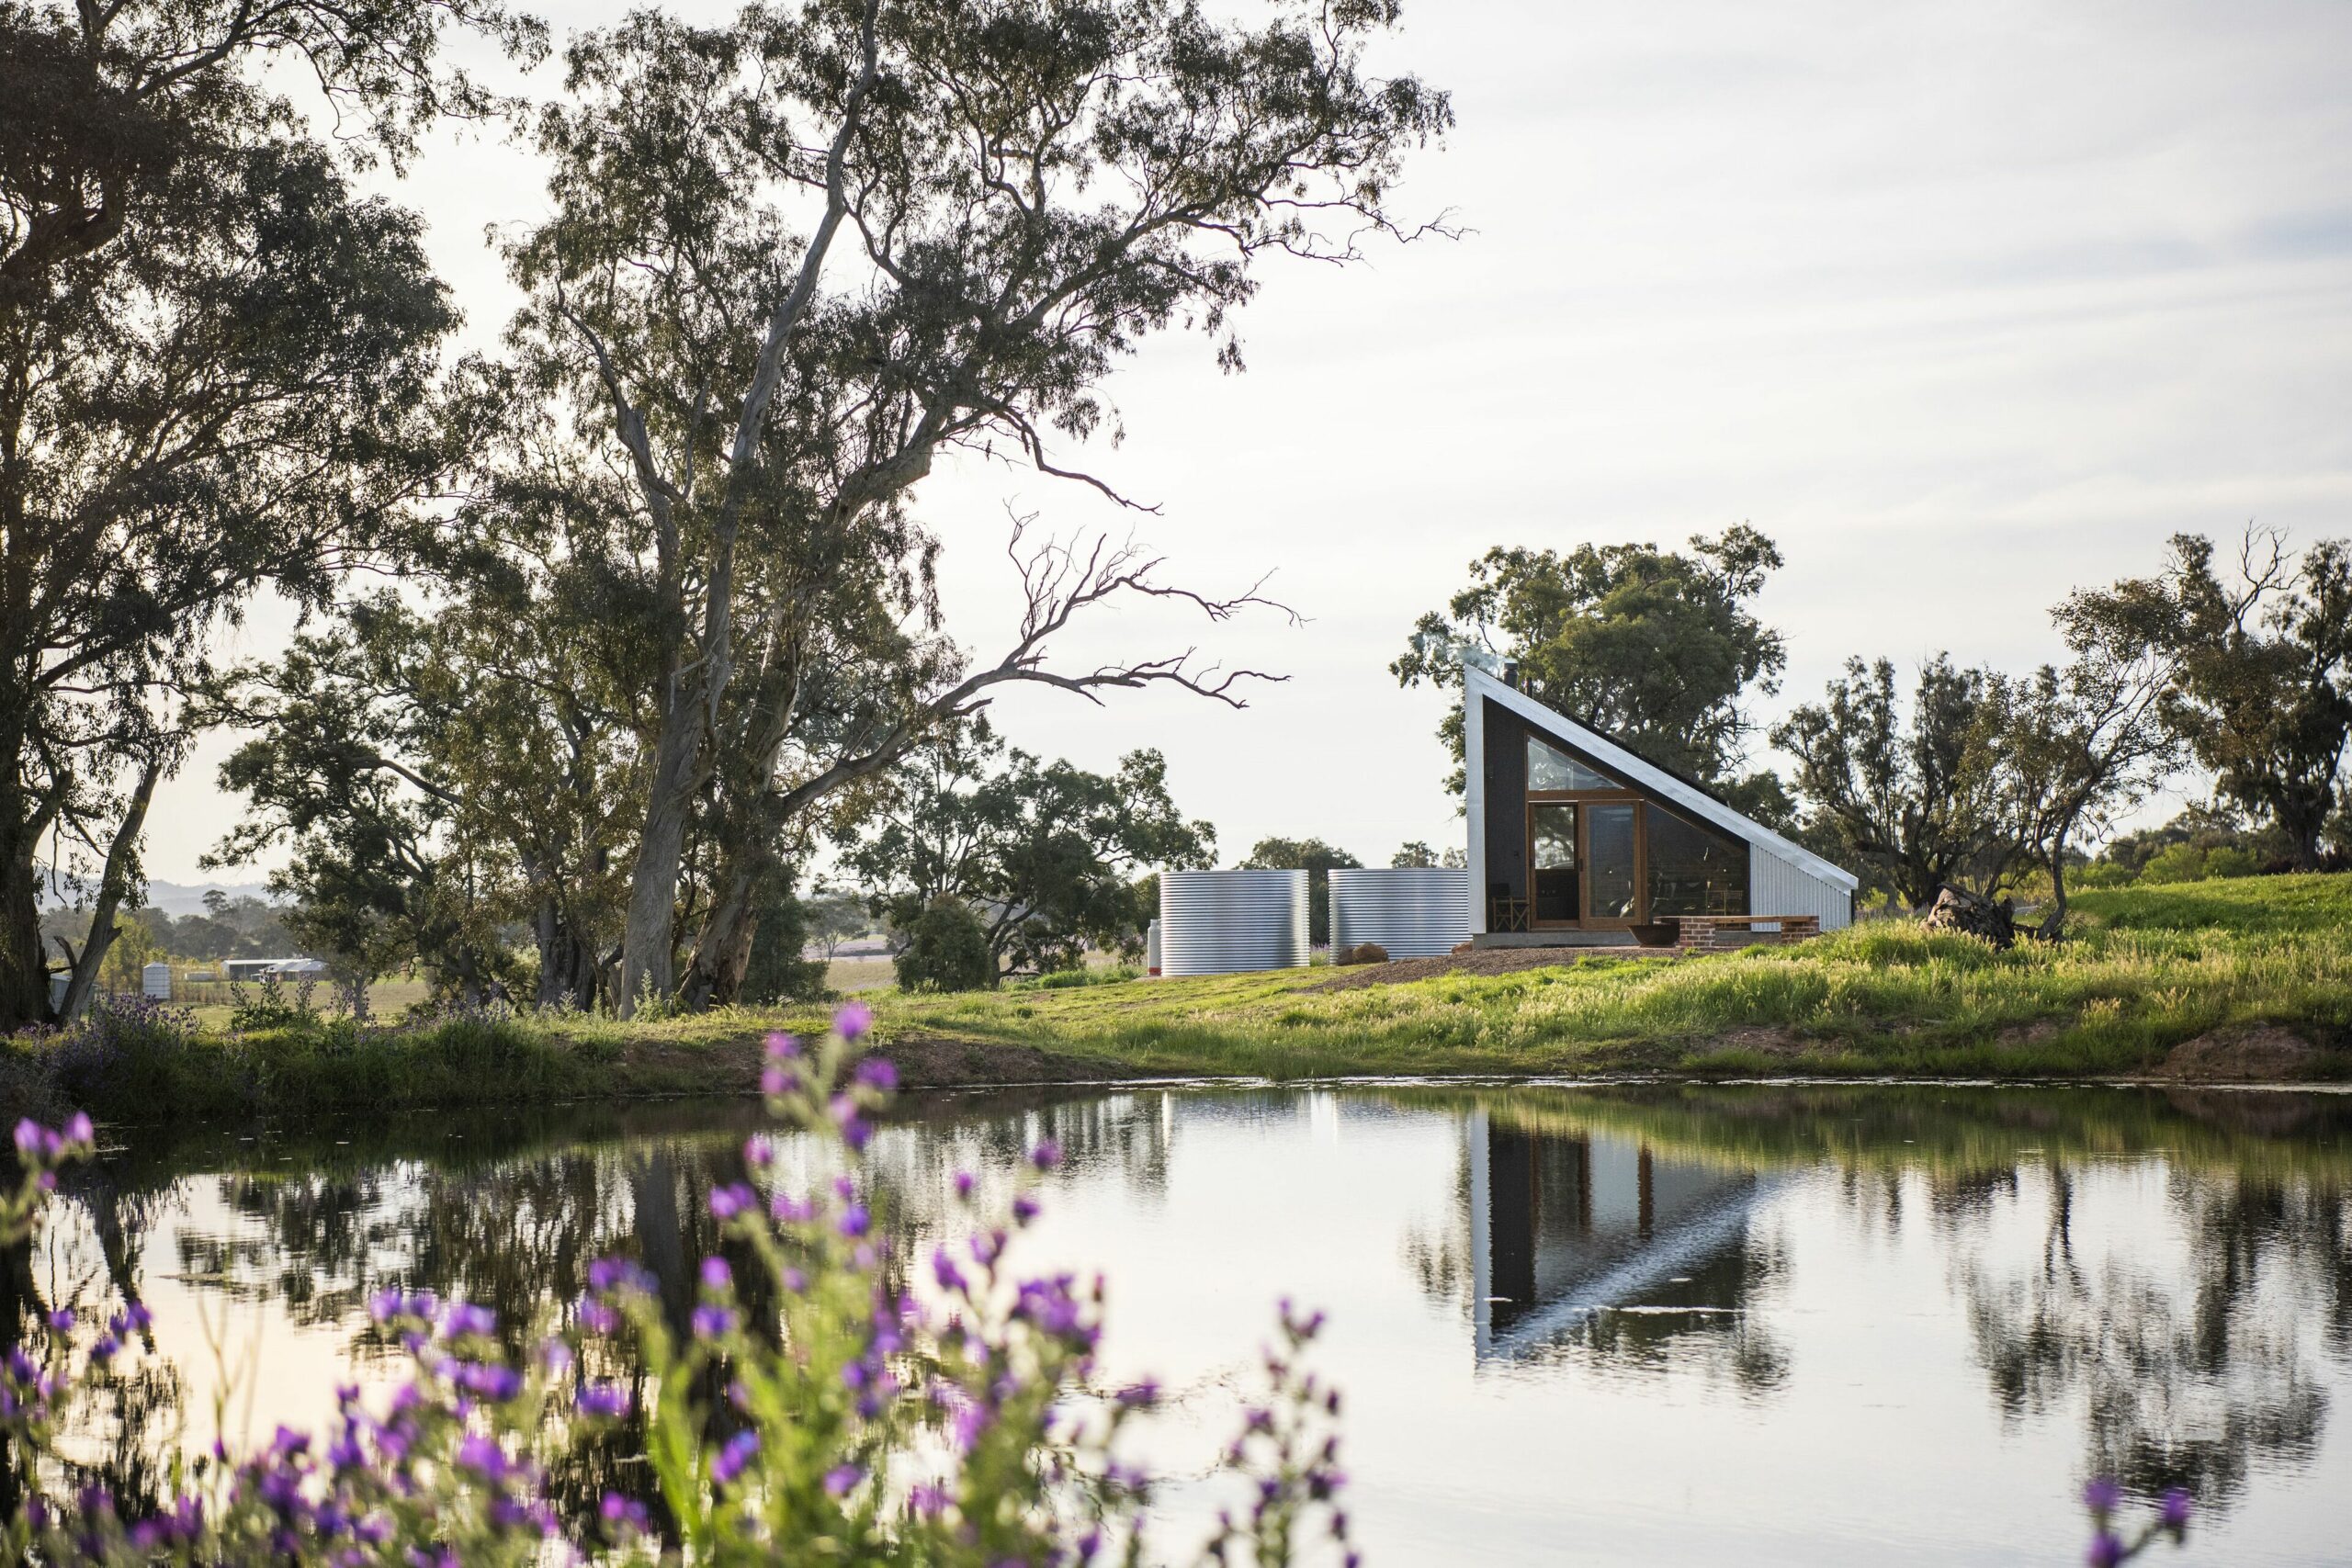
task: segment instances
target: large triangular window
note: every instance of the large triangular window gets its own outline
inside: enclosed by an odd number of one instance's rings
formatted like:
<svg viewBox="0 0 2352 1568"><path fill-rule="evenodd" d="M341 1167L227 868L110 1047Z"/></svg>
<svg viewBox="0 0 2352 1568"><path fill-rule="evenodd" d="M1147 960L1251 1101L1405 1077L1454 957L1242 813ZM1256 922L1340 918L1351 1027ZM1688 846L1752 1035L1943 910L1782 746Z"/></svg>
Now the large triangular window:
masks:
<svg viewBox="0 0 2352 1568"><path fill-rule="evenodd" d="M1531 791L1614 791L1625 787L1563 751L1531 735L1527 744L1527 788Z"/></svg>

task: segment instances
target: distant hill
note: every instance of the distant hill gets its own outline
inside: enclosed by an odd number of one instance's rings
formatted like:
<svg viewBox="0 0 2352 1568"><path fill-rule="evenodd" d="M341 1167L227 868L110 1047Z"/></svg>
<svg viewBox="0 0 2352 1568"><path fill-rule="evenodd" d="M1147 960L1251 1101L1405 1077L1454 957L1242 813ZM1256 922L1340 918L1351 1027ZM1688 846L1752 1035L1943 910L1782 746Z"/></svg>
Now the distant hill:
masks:
<svg viewBox="0 0 2352 1568"><path fill-rule="evenodd" d="M217 889L232 898L250 897L267 902L275 901L266 882L226 884L209 881L197 885L186 885L157 878L147 883L146 908L176 916L204 912L206 893ZM43 907L55 908L72 902L56 889L45 885L41 891Z"/></svg>

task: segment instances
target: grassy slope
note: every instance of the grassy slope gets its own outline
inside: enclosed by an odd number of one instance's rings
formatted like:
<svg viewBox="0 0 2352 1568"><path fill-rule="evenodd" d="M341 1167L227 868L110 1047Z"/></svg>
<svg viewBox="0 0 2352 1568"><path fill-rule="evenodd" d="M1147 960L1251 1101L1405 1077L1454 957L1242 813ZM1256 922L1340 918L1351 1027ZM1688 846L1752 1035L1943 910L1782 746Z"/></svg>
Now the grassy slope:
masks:
<svg viewBox="0 0 2352 1568"><path fill-rule="evenodd" d="M2352 1032L2352 875L2252 879L2085 895L2078 939L2054 949L2026 943L2005 954L1966 939L1928 936L1908 923L1872 925L1803 945L1695 960L1590 960L1573 966L1317 993L1320 972L1148 983L1064 992L891 1000L884 1013L891 1027L1106 1055L1148 1068L1282 1074L1662 1069L1936 1074L2100 1075L2147 1071L2178 1043L2228 1025L2281 1024L2323 1045L2344 1046Z"/></svg>
<svg viewBox="0 0 2352 1568"><path fill-rule="evenodd" d="M1076 1056L1092 1072L1265 1075L1677 1072L2055 1077L2144 1074L2179 1043L2233 1025L2279 1024L2326 1049L2315 1071L2352 1077L2352 874L2244 880L2086 894L2079 936L2058 949L2028 944L2000 954L1967 939L1929 937L1907 923L1876 924L1802 945L1683 961L1591 959L1566 966L1323 992L1329 969L942 997L876 995L877 1035L919 1081L1062 1077ZM759 1038L771 1028L821 1028L821 1010L777 1013L736 1010L644 1023L564 1017L385 1032L323 1031L206 1038L196 1047L119 1063L102 1083L62 1081L62 1096L124 1120L255 1109L269 1111L748 1090L756 1081Z"/></svg>

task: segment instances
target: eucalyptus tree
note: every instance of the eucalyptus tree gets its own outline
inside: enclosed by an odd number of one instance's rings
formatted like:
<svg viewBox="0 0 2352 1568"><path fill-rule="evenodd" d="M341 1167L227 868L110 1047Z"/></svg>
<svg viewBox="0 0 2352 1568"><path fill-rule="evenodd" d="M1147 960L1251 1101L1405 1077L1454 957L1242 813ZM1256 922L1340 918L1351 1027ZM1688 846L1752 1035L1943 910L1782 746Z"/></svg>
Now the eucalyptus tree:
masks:
<svg viewBox="0 0 2352 1568"><path fill-rule="evenodd" d="M1407 651L1388 667L1401 685L1460 686L1464 654L1516 664L1522 689L1537 700L1618 736L1651 761L1769 802L1780 793L1773 784L1733 778L1753 725L1743 704L1749 693L1772 694L1786 660L1781 637L1755 615L1753 603L1783 558L1769 537L1743 524L1713 537L1694 536L1689 552L1661 551L1654 544L1582 545L1568 552L1498 547L1470 564L1470 584L1415 625ZM1457 705L1439 728L1455 763L1449 788L1463 789L1464 720Z"/></svg>
<svg viewBox="0 0 2352 1568"><path fill-rule="evenodd" d="M300 637L281 658L227 678L204 716L249 732L220 770L223 785L247 796L248 813L211 858L214 864L247 863L281 846L289 853L272 881L298 908L307 937L378 972L397 961L423 963L443 995L476 1001L506 980L505 930L526 927L538 952L533 996L541 1006L594 1007L605 992L625 886L619 864L639 784L638 739L646 717L633 678L630 616L613 612L628 589L605 578L594 559L542 559L536 573L502 560L482 573L441 576L429 615L388 592L354 604L332 633Z"/></svg>
<svg viewBox="0 0 2352 1568"><path fill-rule="evenodd" d="M1916 909L1928 904L1945 882L1976 880L1990 893L2019 857L2019 840L2004 747L2007 682L1998 672L1956 667L1940 655L1923 663L1906 712L1891 660L1848 660L1843 677L1828 682L1823 702L1800 705L1770 733L1772 741L1797 760L1793 789L1814 812L1815 825Z"/></svg>
<svg viewBox="0 0 2352 1568"><path fill-rule="evenodd" d="M2172 677L2164 697L2163 714L2198 762L2211 773L2218 796L2276 826L2298 870L2320 865L2322 839L2338 805L2346 758L2352 750L2352 547L2340 540L2319 541L2296 557L2276 530L2247 529L2233 570L2216 570L2210 539L2177 535L2157 576L2121 581L2084 601L2117 636L2167 661Z"/></svg>
<svg viewBox="0 0 2352 1568"><path fill-rule="evenodd" d="M1046 681L1081 694L1166 682L1233 702L1242 672L1204 669L1188 653L1057 671L1047 648L1076 615L1113 600L1174 595L1151 558L1113 547L1032 546L1019 558L1028 610L1002 658L971 660L914 620L902 677L855 683L817 746L800 745L797 704L826 684L818 617L780 560L790 548L896 514L943 456L963 451L1113 490L1067 464L1058 447L1116 427L1099 385L1148 333L1180 325L1216 335L1221 363L1241 365L1230 315L1257 290L1256 260L1269 251L1345 263L1362 231L1399 232L1388 206L1402 156L1451 122L1447 98L1413 79L1372 76L1363 56L1398 19L1393 0L1280 3L1260 26L1219 24L1181 0L807 0L752 7L713 28L641 12L571 47L565 96L540 119L553 216L511 240L510 265L529 302L513 330L513 351L560 416L616 452L632 482L662 648L642 825L636 836L618 1004L675 992L681 883L697 813L718 789L720 829L760 844L1012 681ZM761 868L739 864L693 942L692 988L723 996ZM1181 595L1216 618L1252 599ZM813 555L863 570L860 549Z"/></svg>
<svg viewBox="0 0 2352 1568"><path fill-rule="evenodd" d="M147 802L185 746L173 699L202 669L210 635L261 585L316 606L340 566L383 545L443 466L427 405L438 344L456 316L426 266L413 217L350 189L345 170L265 74L274 65L300 73L333 107L345 159L403 158L434 118L486 112L488 96L435 61L447 35L484 33L527 53L537 33L483 1L127 0L0 6L0 1031L50 1016L34 894L37 856L97 868L96 920L74 967L75 1000L103 959L116 908L140 888L138 852Z"/></svg>
<svg viewBox="0 0 2352 1568"><path fill-rule="evenodd" d="M2052 881L2052 899L2037 934L2051 940L2062 935L2068 909L2067 863L2086 838L2104 832L2118 816L2146 799L2177 766L2181 747L2163 707L2177 672L2177 661L2161 644L2140 635L2132 612L2111 594L2087 591L2073 594L2052 613L2072 656L2064 665L2044 665L2026 678L2006 682L2001 696L2001 764L2007 781L2007 808L2023 852Z"/></svg>
<svg viewBox="0 0 2352 1568"><path fill-rule="evenodd" d="M1214 863L1216 829L1205 821L1185 819L1169 794L1164 758L1152 750L1122 757L1116 773L1100 774L1007 747L982 718L935 735L893 772L885 798L846 847L845 864L878 892L870 907L898 930L910 932L943 899L974 910L991 979L1076 967L1087 948L1135 948L1154 911L1139 896L1137 878L1148 868L1196 868Z"/></svg>

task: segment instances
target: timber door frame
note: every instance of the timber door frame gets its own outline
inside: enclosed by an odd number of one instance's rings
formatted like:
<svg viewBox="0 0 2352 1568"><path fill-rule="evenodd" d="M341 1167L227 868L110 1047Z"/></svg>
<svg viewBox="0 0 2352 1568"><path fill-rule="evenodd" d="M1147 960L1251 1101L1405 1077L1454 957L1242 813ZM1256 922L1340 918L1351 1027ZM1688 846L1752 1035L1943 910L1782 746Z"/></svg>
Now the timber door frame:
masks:
<svg viewBox="0 0 2352 1568"><path fill-rule="evenodd" d="M1648 899L1646 870L1647 799L1636 791L1623 789L1601 791L1527 791L1522 805L1530 930L1625 930L1646 921ZM1567 921L1536 919L1534 809L1541 805L1575 805L1578 919ZM1591 807L1622 806L1633 807L1634 915L1596 919L1591 912L1591 865L1589 842Z"/></svg>

